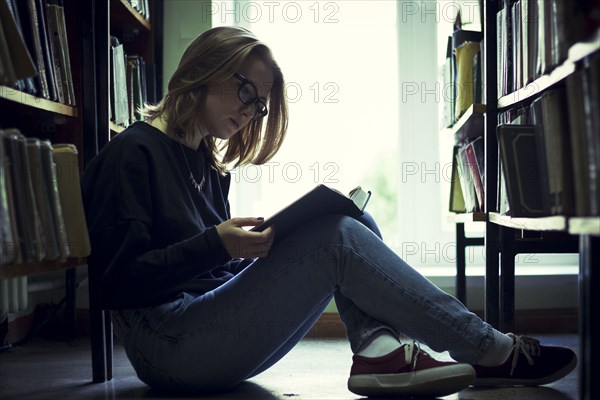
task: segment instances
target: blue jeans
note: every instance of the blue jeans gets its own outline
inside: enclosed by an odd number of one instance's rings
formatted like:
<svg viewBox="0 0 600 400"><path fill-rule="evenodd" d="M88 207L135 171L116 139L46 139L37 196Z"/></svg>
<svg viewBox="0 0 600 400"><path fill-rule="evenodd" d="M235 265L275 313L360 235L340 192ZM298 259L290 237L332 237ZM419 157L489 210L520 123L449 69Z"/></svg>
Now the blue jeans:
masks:
<svg viewBox="0 0 600 400"><path fill-rule="evenodd" d="M183 293L172 302L154 307L113 312L117 332L140 379L150 386L175 389L211 391L227 389L265 370L277 362L305 336L333 297L346 328L351 348L354 352L375 332L384 329L419 340L438 352L447 351L457 361L475 363L490 346L494 337L493 328L468 310L456 299L441 290L407 264L382 242L375 224L368 215L360 222L349 217L332 215L308 223L273 246L268 257L259 259L219 288L199 296Z"/></svg>

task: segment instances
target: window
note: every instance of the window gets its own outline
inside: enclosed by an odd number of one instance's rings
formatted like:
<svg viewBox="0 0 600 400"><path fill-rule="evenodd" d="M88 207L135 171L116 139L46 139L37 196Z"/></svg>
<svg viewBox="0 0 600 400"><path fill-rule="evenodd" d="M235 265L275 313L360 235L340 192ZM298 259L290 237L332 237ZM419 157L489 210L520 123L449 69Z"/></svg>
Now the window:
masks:
<svg viewBox="0 0 600 400"><path fill-rule="evenodd" d="M359 184L374 193L367 210L377 219L385 239L396 242L396 200L398 128L396 17L396 3L389 1L322 1L240 2L230 4L213 2L213 9L219 7L228 14L213 13L213 25L234 23L250 29L271 48L284 73L290 112L289 130L285 143L275 158L262 167L248 166L232 171L232 214L240 216L269 216L321 182L346 193Z"/></svg>
<svg viewBox="0 0 600 400"><path fill-rule="evenodd" d="M456 257L454 224L447 221L449 176L452 141L440 136L439 108L444 100L439 84L439 68L458 2L368 1L229 1L210 2L212 25L239 25L250 29L272 49L286 77L290 114L290 127L285 143L275 158L264 166L248 166L232 171L231 213L236 216L269 216L319 183L324 183L346 193L358 184L372 191L373 197L367 208L380 225L386 243L411 265L426 275L454 276ZM520 255L517 260L518 274L547 273L549 269L571 273L576 266L576 255ZM468 274L484 274L484 247L470 247L467 254ZM465 1L469 17L465 14L462 21L473 20L478 14L478 0ZM470 234L483 235L483 224L475 224Z"/></svg>

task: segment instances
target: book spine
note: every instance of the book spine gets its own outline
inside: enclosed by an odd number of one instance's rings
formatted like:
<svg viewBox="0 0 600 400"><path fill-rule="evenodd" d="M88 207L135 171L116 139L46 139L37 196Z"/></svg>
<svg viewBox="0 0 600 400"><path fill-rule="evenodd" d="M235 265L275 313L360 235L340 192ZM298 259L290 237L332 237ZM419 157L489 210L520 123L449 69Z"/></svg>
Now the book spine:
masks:
<svg viewBox="0 0 600 400"><path fill-rule="evenodd" d="M50 44L52 51L56 83L57 91L57 97L59 102L65 104L67 103L67 99L66 80L62 54L64 50L61 45L58 25L57 6L52 4L47 4L48 28L50 39Z"/></svg>
<svg viewBox="0 0 600 400"><path fill-rule="evenodd" d="M47 8L44 0L37 0L36 7L38 15L38 20L40 31L40 36L46 70L50 98L53 102L58 100L56 84L56 80L54 64L52 54L52 50L50 46L50 39L47 27Z"/></svg>
<svg viewBox="0 0 600 400"><path fill-rule="evenodd" d="M542 98L536 98L531 105L531 119L535 127L536 145L536 156L538 163L539 177L544 214L549 215L552 213L552 206L551 183L550 172L548 167L546 145L544 131L544 121L542 101Z"/></svg>
<svg viewBox="0 0 600 400"><path fill-rule="evenodd" d="M543 129L546 145L547 165L549 169L549 174L551 186L551 194L553 201L553 213L559 215L573 215L573 198L572 165L570 157L571 151L569 138L567 133L569 128L568 124L567 105L564 88L550 90L542 96L543 120Z"/></svg>
<svg viewBox="0 0 600 400"><path fill-rule="evenodd" d="M468 160L466 154L466 145L459 148L457 156L457 167L460 180L462 193L464 198L466 212L478 211L479 207L477 201L474 184L470 173Z"/></svg>
<svg viewBox="0 0 600 400"><path fill-rule="evenodd" d="M5 163L8 164L8 160L5 154L3 141L0 137L0 241L1 249L0 265L10 264L15 261L15 237L13 236L14 214L11 209L13 201L9 185L10 181L8 178L7 168L5 168Z"/></svg>
<svg viewBox="0 0 600 400"><path fill-rule="evenodd" d="M24 262L33 262L37 260L35 226L35 224L29 203L28 169L21 150L21 145L24 145L24 139L18 130L14 129L11 129L2 131L2 135L7 158L9 162L6 166L8 170L12 197L14 200L14 212L18 235L16 239L21 254L20 259Z"/></svg>
<svg viewBox="0 0 600 400"><path fill-rule="evenodd" d="M481 178L473 144L475 142L471 142L467 144L465 150L469 169L472 181L475 187L475 192L477 197L477 201L480 207L480 211L485 211L484 207L485 201L484 203L485 198L483 186L483 182Z"/></svg>
<svg viewBox="0 0 600 400"><path fill-rule="evenodd" d="M27 0L28 13L29 15L33 41L35 58L40 84L40 96L49 99L50 95L47 76L46 73L46 67L40 34L40 29L36 4L36 0Z"/></svg>
<svg viewBox="0 0 600 400"><path fill-rule="evenodd" d="M40 140L36 138L26 138L27 151L30 165L30 177L32 181L33 191L35 203L40 217L40 236L43 240L45 253L44 259L51 261L57 260L60 255L55 233L54 221L51 208L51 203L49 197L49 192L46 180L43 173L41 151Z"/></svg>
<svg viewBox="0 0 600 400"><path fill-rule="evenodd" d="M575 201L575 214L581 216L590 215L590 199L589 172L588 168L589 162L586 146L585 121L586 116L583 96L583 81L582 79L583 71L580 70L569 76L566 81L568 102L571 148L572 156L574 190L576 194Z"/></svg>
<svg viewBox="0 0 600 400"><path fill-rule="evenodd" d="M52 218L54 222L54 235L56 239L59 252L59 260L65 261L69 255L69 249L65 223L58 188L58 181L56 167L53 157L52 147L49 141L41 141L41 152L44 177L47 183L48 197L52 212Z"/></svg>
<svg viewBox="0 0 600 400"><path fill-rule="evenodd" d="M87 225L83 208L82 196L81 192L77 149L74 145L67 144L63 145L53 145L53 157L56 164L58 190L65 223L70 257L87 257L90 253L91 246L89 240Z"/></svg>
<svg viewBox="0 0 600 400"><path fill-rule="evenodd" d="M585 114L585 143L587 151L590 198L590 213L593 215L600 215L600 134L600 116L598 111L600 108L600 57L597 52L594 56L584 60L583 80L582 84L583 90L583 98Z"/></svg>
<svg viewBox="0 0 600 400"><path fill-rule="evenodd" d="M537 157L535 127L531 125L499 125L497 129L498 140L509 203L510 215L514 217L536 217L548 215L543 208L542 195L539 184L539 169Z"/></svg>
<svg viewBox="0 0 600 400"><path fill-rule="evenodd" d="M32 251L32 261L37 262L42 261L45 257L46 245L42 222L36 199L36 194L34 188L34 181L36 178L36 172L34 169L27 150L27 139L22 136L18 140L20 155L22 160L24 188L25 188L26 211L30 216L30 223Z"/></svg>
<svg viewBox="0 0 600 400"><path fill-rule="evenodd" d="M56 7L58 28L60 43L62 51L61 54L63 59L62 61L64 69L63 81L66 80L65 84L67 104L74 106L76 105L71 66L68 37L67 33L64 7L60 5Z"/></svg>

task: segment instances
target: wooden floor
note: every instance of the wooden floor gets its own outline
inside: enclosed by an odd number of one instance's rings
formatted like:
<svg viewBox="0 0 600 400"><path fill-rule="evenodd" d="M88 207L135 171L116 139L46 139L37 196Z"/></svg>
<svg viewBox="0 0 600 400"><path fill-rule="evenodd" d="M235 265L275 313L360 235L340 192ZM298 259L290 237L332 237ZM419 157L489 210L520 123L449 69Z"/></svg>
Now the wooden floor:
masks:
<svg viewBox="0 0 600 400"><path fill-rule="evenodd" d="M196 399L285 399L290 400L319 399L356 399L360 398L347 390L346 385L351 363L351 353L348 343L342 339L305 339L290 353L270 370L241 385L235 390L218 396L200 397L179 397L154 391L138 380L122 348L117 345L115 349L114 380L104 383L91 383L90 344L88 340L80 339L70 344L36 339L29 343L0 354L0 400L15 399L97 400L126 399L173 399L177 398ZM459 393L443 398L447 400L453 399L562 400L578 400L578 376L576 370L562 380L548 386L493 389L483 389L467 388ZM578 337L574 335L538 335L542 343L568 346L578 351Z"/></svg>

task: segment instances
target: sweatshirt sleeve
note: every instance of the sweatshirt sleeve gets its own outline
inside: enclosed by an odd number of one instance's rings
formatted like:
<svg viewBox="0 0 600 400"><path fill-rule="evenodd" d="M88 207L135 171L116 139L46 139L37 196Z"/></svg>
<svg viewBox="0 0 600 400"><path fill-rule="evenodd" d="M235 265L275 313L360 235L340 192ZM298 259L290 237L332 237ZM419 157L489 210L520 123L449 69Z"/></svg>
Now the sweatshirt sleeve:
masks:
<svg viewBox="0 0 600 400"><path fill-rule="evenodd" d="M98 271L102 303L109 308L132 308L156 304L167 300L178 292L177 288L186 281L209 270L229 260L229 256L221 243L215 227L211 227L187 239L159 249L152 249L150 245L151 241L148 228L144 223L134 220L126 220L102 230L90 232L90 238L94 249L89 259L90 266Z"/></svg>
<svg viewBox="0 0 600 400"><path fill-rule="evenodd" d="M163 187L165 180L157 170L170 160L158 160L156 152L149 151L146 143L128 142L120 143L114 138L100 157L92 162L82 177L82 189L92 249L88 262L99 285L101 304L107 308L134 308L152 305L167 301L178 293L184 283L232 259L223 246L214 224L203 225L202 220L187 223L189 218L183 218L168 225L160 216L166 213L161 207L161 196L183 196L176 191L176 187ZM164 232L175 232L172 238Z"/></svg>

